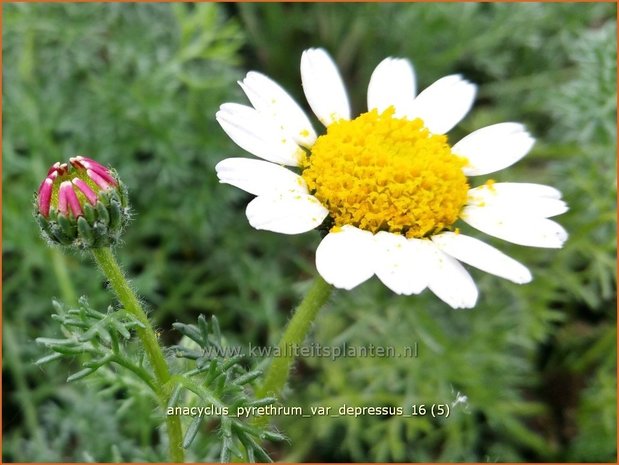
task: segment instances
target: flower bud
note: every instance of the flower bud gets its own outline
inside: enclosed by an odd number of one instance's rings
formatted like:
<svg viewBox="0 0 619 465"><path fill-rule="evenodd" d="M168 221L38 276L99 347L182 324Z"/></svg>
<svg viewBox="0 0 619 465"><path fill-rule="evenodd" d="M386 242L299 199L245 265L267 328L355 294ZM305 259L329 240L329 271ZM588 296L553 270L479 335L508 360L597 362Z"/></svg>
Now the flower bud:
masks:
<svg viewBox="0 0 619 465"><path fill-rule="evenodd" d="M35 197L35 216L45 238L51 242L83 249L105 247L112 245L117 242L123 229L129 218L128 198L126 188L120 181L115 172L93 160L82 156L71 157L68 164L56 162L48 171L47 176L41 184Z"/></svg>

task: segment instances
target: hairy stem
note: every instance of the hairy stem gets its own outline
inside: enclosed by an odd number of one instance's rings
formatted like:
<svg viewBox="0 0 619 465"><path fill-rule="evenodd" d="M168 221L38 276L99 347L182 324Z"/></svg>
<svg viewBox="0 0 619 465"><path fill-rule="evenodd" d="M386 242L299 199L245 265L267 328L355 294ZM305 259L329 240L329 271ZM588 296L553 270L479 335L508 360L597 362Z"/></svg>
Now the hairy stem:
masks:
<svg viewBox="0 0 619 465"><path fill-rule="evenodd" d="M116 355L111 358L111 361L116 363L121 366L133 372L137 376L145 382L156 394L159 394L159 388L152 378L149 372L143 368L118 355Z"/></svg>
<svg viewBox="0 0 619 465"><path fill-rule="evenodd" d="M64 302L75 306L78 302L77 295L68 272L67 259L56 247L49 248L52 259L53 269L60 287L61 292Z"/></svg>
<svg viewBox="0 0 619 465"><path fill-rule="evenodd" d="M290 368L294 358L290 352L289 348L301 345L304 341L308 331L318 312L326 302L334 288L319 276L317 276L308 292L295 311L278 345L281 356L273 360L266 374L264 383L257 393L259 398L269 395L279 396L287 381Z"/></svg>
<svg viewBox="0 0 619 465"><path fill-rule="evenodd" d="M110 248L96 248L91 251L99 267L108 279L111 286L124 308L144 324L144 328L136 328L137 333L142 342L145 351L154 370L158 386L158 394L162 408L165 409L170 398L169 383L171 377L169 369L155 332L137 297L129 285ZM184 462L184 452L182 446L182 432L179 416L167 416L164 411L166 418L170 460L174 462Z"/></svg>

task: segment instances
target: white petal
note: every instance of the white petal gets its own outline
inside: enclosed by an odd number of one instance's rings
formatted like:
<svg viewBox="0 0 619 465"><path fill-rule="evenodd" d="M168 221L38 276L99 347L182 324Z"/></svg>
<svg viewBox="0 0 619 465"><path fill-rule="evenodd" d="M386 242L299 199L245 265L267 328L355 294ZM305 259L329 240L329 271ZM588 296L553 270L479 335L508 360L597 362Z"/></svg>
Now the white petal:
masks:
<svg viewBox="0 0 619 465"><path fill-rule="evenodd" d="M554 221L545 218L517 215L512 215L511 212L487 207L465 206L461 214L462 220L481 231L485 233L516 244L534 247L551 248L561 248L567 239L568 235L564 228Z"/></svg>
<svg viewBox="0 0 619 465"><path fill-rule="evenodd" d="M428 262L429 289L438 297L453 308L472 308L476 304L478 296L478 291L476 286L470 275L462 265L454 258L441 251L432 241L426 240L427 248L431 258Z"/></svg>
<svg viewBox="0 0 619 465"><path fill-rule="evenodd" d="M308 49L303 52L301 60L301 77L305 95L311 108L323 125L327 126L333 122L341 119L350 120L350 107L347 94L341 77L334 61L324 49Z"/></svg>
<svg viewBox="0 0 619 465"><path fill-rule="evenodd" d="M299 234L315 228L320 225L328 214L328 210L313 196L306 194L273 194L256 197L247 205L246 213L250 225L259 230L267 230L284 234Z"/></svg>
<svg viewBox="0 0 619 465"><path fill-rule="evenodd" d="M374 237L376 250L375 254L376 264L375 268L376 274L381 281L395 293L404 295L419 294L428 284L426 248L419 245L420 239L407 239L401 235L380 231Z"/></svg>
<svg viewBox="0 0 619 465"><path fill-rule="evenodd" d="M472 206L485 207L502 211L507 211L514 215L546 218L562 214L568 211L567 203L556 197L557 193L560 197L560 192L547 186L523 183L495 183L491 185L483 185L469 190L467 204Z"/></svg>
<svg viewBox="0 0 619 465"><path fill-rule="evenodd" d="M519 284L530 282L532 278L530 271L523 265L495 248L475 238L461 234L457 234L452 232L446 232L433 236L432 239L439 247L444 252L458 260L484 271L512 281Z"/></svg>
<svg viewBox="0 0 619 465"><path fill-rule="evenodd" d="M405 59L391 58L386 58L376 67L371 76L367 91L368 110L376 109L381 113L390 106L394 106L396 110L394 116L399 117L405 115L404 110L410 106L415 97L416 89L416 83L414 71L412 65L409 60Z"/></svg>
<svg viewBox="0 0 619 465"><path fill-rule="evenodd" d="M371 232L361 230L352 226L345 226L336 232L330 232L322 241L316 250L316 264L318 272L327 282L339 288L350 290L373 276L374 272L374 238Z"/></svg>
<svg viewBox="0 0 619 465"><path fill-rule="evenodd" d="M489 189L495 191L496 195L503 196L515 196L531 198L541 198L560 199L562 196L560 191L553 187L545 185L532 183L499 182L501 183L494 183L490 186L484 185L471 190L470 192L478 190Z"/></svg>
<svg viewBox="0 0 619 465"><path fill-rule="evenodd" d="M245 191L257 196L273 193L295 192L304 194L308 193L306 184L302 177L283 167L269 162L258 160L243 158L228 158L218 163L215 168L220 182L230 184Z"/></svg>
<svg viewBox="0 0 619 465"><path fill-rule="evenodd" d="M433 134L445 134L464 118L473 104L476 92L476 86L465 80L459 75L450 75L440 79L420 93L407 110L408 119L421 118L426 126Z"/></svg>
<svg viewBox="0 0 619 465"><path fill-rule="evenodd" d="M303 155L303 150L296 144L292 138L282 131L274 122L251 107L233 103L227 103L222 105L216 115L217 120L228 135L235 143L245 150L263 159L276 163L294 166L298 166L300 159Z"/></svg>
<svg viewBox="0 0 619 465"><path fill-rule="evenodd" d="M280 128L291 136L297 143L306 147L311 147L316 139L316 134L306 114L290 95L277 83L261 73L251 71L247 74L244 80L239 83L255 109L278 123Z"/></svg>
<svg viewBox="0 0 619 465"><path fill-rule="evenodd" d="M479 129L466 136L452 147L452 152L467 158L468 164L462 169L465 175L470 176L483 175L501 170L514 164L526 155L534 144L535 140L526 130L524 126L518 123L507 122L496 124Z"/></svg>

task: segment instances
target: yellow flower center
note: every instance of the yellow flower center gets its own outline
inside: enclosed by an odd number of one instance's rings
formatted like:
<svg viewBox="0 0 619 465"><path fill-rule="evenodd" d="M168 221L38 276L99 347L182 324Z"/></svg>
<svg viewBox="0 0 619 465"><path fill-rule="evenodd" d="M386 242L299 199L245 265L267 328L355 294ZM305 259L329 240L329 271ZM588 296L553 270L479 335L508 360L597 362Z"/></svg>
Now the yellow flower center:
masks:
<svg viewBox="0 0 619 465"><path fill-rule="evenodd" d="M318 138L304 162L302 175L312 193L329 209L335 229L348 224L372 232L387 231L417 238L428 236L450 228L457 219L466 199L469 186L462 171L467 159L453 155L444 135L432 135L420 119L410 120L393 117L394 110L392 106L380 115L376 109L366 113L351 121L341 120L329 125L326 134Z"/></svg>

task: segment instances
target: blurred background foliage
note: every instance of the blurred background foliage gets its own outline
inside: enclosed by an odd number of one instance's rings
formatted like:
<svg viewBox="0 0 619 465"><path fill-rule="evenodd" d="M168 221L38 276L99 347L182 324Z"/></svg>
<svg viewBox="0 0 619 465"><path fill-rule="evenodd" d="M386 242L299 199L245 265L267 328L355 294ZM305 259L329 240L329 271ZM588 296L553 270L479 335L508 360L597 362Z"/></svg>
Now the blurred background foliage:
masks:
<svg viewBox="0 0 619 465"><path fill-rule="evenodd" d="M367 83L373 67L386 55L412 58L421 89L445 74L459 72L480 85L476 108L450 136L452 141L483 125L511 120L524 122L539 141L529 156L494 179L541 182L559 187L572 209L558 219L571 234L564 250L529 249L491 240L500 249L529 265L536 279L523 287L471 270L482 292L476 309L454 312L428 292L416 297L397 297L374 279L351 292L337 292L317 320L310 341L325 344L419 346L419 358L302 359L297 363L284 404L315 406L410 405L414 403L450 403L466 395L447 419L387 417L279 418L275 421L291 442L269 446L276 460L327 461L616 461L616 4L535 4L108 4L5 4L3 10L3 449L5 461L105 461L164 460L150 400L136 399L126 408L126 390L101 390L97 381L65 382L72 368L63 362L37 367L32 362L46 353L33 339L58 334L50 318L52 296L71 304L85 293L93 306L105 309L112 299L86 256L65 256L45 246L31 217L32 195L50 164L80 153L115 167L129 187L135 216L118 251L168 345L179 341L172 322L194 322L200 313L217 315L227 340L240 344L275 344L290 313L314 274L313 256L320 235L285 236L252 230L243 214L249 195L217 182L213 166L227 156L243 155L213 120L220 103L244 100L235 82L249 69L260 70L280 82L304 105L298 68L301 50L311 46L325 46L340 64L356 112L363 111ZM189 454L191 460L209 459L209 427Z"/></svg>

